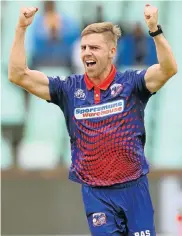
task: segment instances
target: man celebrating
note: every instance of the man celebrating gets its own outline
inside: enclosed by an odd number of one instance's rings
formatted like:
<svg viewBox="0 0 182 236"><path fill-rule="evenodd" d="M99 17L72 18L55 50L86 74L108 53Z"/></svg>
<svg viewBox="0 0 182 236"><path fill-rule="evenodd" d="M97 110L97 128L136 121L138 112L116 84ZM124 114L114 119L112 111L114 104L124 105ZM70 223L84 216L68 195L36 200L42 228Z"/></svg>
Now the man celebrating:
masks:
<svg viewBox="0 0 182 236"><path fill-rule="evenodd" d="M72 155L72 164L70 168L69 178L82 184L82 193L85 210L91 232L93 236L126 235L142 236L140 235L152 236L156 235L154 226L153 209L150 197L147 176L149 169L144 153L145 136L144 119L144 109L150 96L161 88L177 71L177 66L169 44L162 34L162 30L158 23L158 10L155 6L146 5L144 11L145 20L149 30L149 34L154 38L159 64L154 65L145 70L139 71L128 70L123 73L117 71L112 62L116 53L117 41L121 34L120 29L111 23L105 22L88 25L83 31L81 37L81 56L85 69L85 75L72 75L63 80L59 77L48 77L42 72L31 70L27 67L24 45L25 33L28 25L32 23L34 15L38 8L26 8L21 10L20 16L10 57L9 68L9 77L10 81L22 87L31 93L41 98L57 104L63 111L66 121L71 143Z"/></svg>

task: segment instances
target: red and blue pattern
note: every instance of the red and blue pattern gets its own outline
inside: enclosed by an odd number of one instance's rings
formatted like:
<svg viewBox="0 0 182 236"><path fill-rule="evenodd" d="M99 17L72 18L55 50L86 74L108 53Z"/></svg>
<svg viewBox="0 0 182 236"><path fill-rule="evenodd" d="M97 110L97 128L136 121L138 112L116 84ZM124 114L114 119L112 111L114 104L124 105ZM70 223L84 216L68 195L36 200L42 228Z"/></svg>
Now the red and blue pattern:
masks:
<svg viewBox="0 0 182 236"><path fill-rule="evenodd" d="M70 168L70 179L93 186L108 186L133 180L138 178L142 175L148 173L149 169L144 153L145 136L144 119L144 109L148 100L151 95L145 86L144 76L146 71L139 72L137 71L127 71L123 73L116 72L112 80L109 77L109 82L105 89L100 88L100 102L94 102L94 87L88 88L83 75L79 76L74 75L70 77L65 81L61 81L58 76L56 79L49 78L49 84L51 97L51 101L60 106L64 113L71 141L72 151L72 164ZM121 112L110 114L100 118L98 112L94 117L79 119L74 114L75 109L82 108L91 108L97 104L98 110L103 108L102 106L111 102L123 99L124 107ZM110 88L115 84L121 84L122 91L114 97ZM74 96L74 92L79 90L83 93L84 100Z"/></svg>

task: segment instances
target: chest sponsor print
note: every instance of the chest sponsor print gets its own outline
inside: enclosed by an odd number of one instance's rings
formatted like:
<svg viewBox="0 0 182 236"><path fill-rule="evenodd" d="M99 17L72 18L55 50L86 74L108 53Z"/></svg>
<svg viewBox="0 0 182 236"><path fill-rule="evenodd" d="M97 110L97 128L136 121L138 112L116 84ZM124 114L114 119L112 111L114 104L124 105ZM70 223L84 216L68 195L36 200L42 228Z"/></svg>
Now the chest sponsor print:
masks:
<svg viewBox="0 0 182 236"><path fill-rule="evenodd" d="M85 107L75 108L74 113L75 118L79 120L80 119L88 119L100 117L103 117L116 114L123 112L124 108L124 101L125 100L121 99L116 101L97 105Z"/></svg>

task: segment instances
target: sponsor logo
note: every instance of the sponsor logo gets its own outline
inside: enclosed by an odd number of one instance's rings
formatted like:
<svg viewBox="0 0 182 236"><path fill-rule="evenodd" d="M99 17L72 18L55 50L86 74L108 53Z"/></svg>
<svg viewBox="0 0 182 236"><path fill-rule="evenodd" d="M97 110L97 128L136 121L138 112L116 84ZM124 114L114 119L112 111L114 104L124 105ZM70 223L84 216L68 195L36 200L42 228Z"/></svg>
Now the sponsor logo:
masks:
<svg viewBox="0 0 182 236"><path fill-rule="evenodd" d="M120 84L116 84L118 83L114 84L110 87L111 91L111 96L114 97L118 95L119 93L120 95L121 90L122 92L123 86Z"/></svg>
<svg viewBox="0 0 182 236"><path fill-rule="evenodd" d="M123 100L118 100L116 101L103 104L99 105L92 106L79 108L75 108L74 113L74 115L76 119L88 119L100 117L103 117L115 114L121 113L124 109L124 100L122 99Z"/></svg>
<svg viewBox="0 0 182 236"><path fill-rule="evenodd" d="M104 224L106 224L106 217L105 213L99 212L100 213L95 213L91 216L93 216L92 222L93 220L93 226L100 226Z"/></svg>
<svg viewBox="0 0 182 236"><path fill-rule="evenodd" d="M77 89L74 94L75 97L81 99L81 100L85 100L86 96L83 90L81 89Z"/></svg>

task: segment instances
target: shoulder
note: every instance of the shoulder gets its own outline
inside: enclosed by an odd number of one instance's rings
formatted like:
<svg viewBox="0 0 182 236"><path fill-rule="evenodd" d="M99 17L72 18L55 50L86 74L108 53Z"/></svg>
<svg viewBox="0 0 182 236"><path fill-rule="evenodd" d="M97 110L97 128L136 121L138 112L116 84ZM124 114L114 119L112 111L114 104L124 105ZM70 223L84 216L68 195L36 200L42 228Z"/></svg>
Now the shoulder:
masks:
<svg viewBox="0 0 182 236"><path fill-rule="evenodd" d="M74 74L67 76L62 76L58 75L60 76L56 76L50 77L54 79L60 79L58 80L62 81L66 83L75 82L83 80L84 76L85 75L81 75Z"/></svg>
<svg viewBox="0 0 182 236"><path fill-rule="evenodd" d="M64 79L68 82L66 83L73 83L73 84L82 82L84 78L84 75L82 74L83 75L73 74L69 76Z"/></svg>
<svg viewBox="0 0 182 236"><path fill-rule="evenodd" d="M58 80L59 78L60 83L62 83L64 85L65 89L70 90L71 88L75 88L77 84L83 83L82 82L84 78L84 75L81 75L73 74L69 76L57 76Z"/></svg>
<svg viewBox="0 0 182 236"><path fill-rule="evenodd" d="M142 70L136 69L128 69L122 72L118 71L117 72L117 76L118 78L122 78L127 81L130 81L138 77L144 77L145 73L146 73L146 69L140 69Z"/></svg>
<svg viewBox="0 0 182 236"><path fill-rule="evenodd" d="M116 76L116 80L121 80L125 82L128 81L129 77L130 79L133 71L132 69L127 69L129 70L121 71L117 71Z"/></svg>

